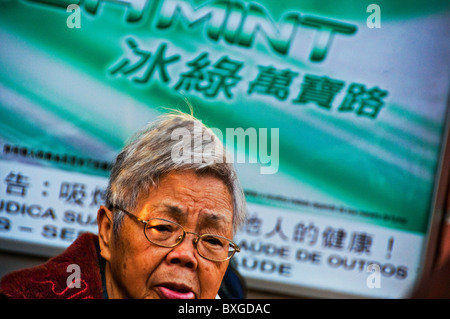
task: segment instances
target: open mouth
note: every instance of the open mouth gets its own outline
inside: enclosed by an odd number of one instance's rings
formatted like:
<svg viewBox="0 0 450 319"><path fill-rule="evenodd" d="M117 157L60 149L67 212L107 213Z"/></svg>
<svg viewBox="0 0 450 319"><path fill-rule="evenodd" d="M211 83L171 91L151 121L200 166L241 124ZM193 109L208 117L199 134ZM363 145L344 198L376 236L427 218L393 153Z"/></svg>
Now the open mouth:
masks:
<svg viewBox="0 0 450 319"><path fill-rule="evenodd" d="M159 285L156 287L159 292L160 296L164 299L195 299L195 293L188 287L184 285L168 283L167 284L163 284Z"/></svg>

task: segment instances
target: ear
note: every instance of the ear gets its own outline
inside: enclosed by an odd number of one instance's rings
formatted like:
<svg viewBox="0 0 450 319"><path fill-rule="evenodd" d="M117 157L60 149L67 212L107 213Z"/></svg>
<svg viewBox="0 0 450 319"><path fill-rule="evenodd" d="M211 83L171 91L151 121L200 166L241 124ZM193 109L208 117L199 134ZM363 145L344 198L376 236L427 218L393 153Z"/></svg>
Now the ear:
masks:
<svg viewBox="0 0 450 319"><path fill-rule="evenodd" d="M105 260L110 261L112 245L113 235L113 222L112 213L109 209L102 205L99 209L97 215L98 231L100 251L101 251L101 255Z"/></svg>

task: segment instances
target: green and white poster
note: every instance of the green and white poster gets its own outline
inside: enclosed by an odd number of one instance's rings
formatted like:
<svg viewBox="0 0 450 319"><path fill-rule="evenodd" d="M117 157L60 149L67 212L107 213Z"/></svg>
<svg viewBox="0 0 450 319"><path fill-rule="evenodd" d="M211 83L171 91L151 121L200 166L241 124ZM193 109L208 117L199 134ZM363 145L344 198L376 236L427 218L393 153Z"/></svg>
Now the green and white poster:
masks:
<svg viewBox="0 0 450 319"><path fill-rule="evenodd" d="M392 298L407 297L423 270L430 226L447 137L450 57L450 3L446 1L351 1L313 0L295 1L191 0L0 0L0 249L48 255L67 247L82 231L96 232L96 211L104 199L110 163L133 133L169 109L188 111L186 100L193 105L194 116L220 134L232 154L249 205L248 219L235 239L242 251L234 258L249 287L298 296L354 296Z"/></svg>

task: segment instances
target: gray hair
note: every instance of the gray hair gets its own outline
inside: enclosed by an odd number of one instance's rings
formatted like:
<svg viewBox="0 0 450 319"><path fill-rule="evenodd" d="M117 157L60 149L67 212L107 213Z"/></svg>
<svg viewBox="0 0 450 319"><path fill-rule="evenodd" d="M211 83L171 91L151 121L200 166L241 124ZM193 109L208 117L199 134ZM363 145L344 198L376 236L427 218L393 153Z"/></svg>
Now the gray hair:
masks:
<svg viewBox="0 0 450 319"><path fill-rule="evenodd" d="M136 209L140 196L148 194L152 188L157 188L160 180L170 172L192 170L201 175L208 174L218 178L227 186L233 201L233 235L245 220L246 210L246 203L244 194L233 165L226 160L227 156L225 147L213 131L191 115L180 113L169 113L161 116L137 133L118 155L112 167L107 190L106 201L107 208L119 207L128 211ZM198 140L192 142L192 152L183 154L179 157L173 157L174 150L181 150L180 145L186 141L173 139L173 134L176 130L188 133ZM114 213L113 229L116 236L123 219L123 212L117 209ZM199 136L203 142L198 142ZM187 146L191 146L191 140ZM190 160L186 161L187 155ZM207 136L206 140L202 136Z"/></svg>

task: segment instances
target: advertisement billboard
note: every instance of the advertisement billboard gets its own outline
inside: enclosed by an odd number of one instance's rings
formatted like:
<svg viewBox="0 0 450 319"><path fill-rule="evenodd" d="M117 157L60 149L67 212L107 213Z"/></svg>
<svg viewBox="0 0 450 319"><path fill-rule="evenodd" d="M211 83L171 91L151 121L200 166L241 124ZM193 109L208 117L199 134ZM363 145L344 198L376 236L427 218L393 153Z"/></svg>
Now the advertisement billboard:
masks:
<svg viewBox="0 0 450 319"><path fill-rule="evenodd" d="M441 173L449 158L444 158L448 135L449 56L450 14L448 1L409 2L393 1L283 1L79 0L2 0L0 8L0 249L48 255L67 247L82 231L96 232L96 211L104 199L110 163L133 133L169 109L188 111L187 102L193 105L194 115L222 137L233 157L248 202L248 218L235 239L242 251L235 259L250 287L299 296L358 296L400 298L408 295L426 266L425 257L433 248L431 220L439 208L436 199L446 179Z"/></svg>

